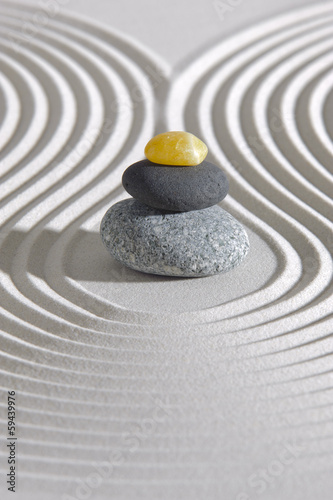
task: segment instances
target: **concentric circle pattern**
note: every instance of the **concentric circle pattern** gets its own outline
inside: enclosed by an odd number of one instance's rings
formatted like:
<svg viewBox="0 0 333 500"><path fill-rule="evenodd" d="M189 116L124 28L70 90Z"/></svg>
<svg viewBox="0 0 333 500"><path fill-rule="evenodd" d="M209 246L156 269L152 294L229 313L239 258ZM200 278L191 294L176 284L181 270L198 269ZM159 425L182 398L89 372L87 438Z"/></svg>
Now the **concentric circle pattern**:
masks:
<svg viewBox="0 0 333 500"><path fill-rule="evenodd" d="M19 498L40 499L254 498L255 488L248 480L294 445L294 457L267 489L265 499L277 498L282 482L286 499L330 499L329 470L332 464L332 369L333 133L333 4L325 3L273 19L215 45L171 78L168 66L136 42L77 15L49 15L46 25L28 36L27 27L36 14L35 8L4 1L0 6L0 44L1 308L1 422L6 428L7 390L17 391L19 455ZM224 168L230 180L230 195L221 204L246 226L252 243L248 260L231 273L199 280L173 279L141 274L121 266L107 255L98 237L99 223L108 206L126 197L120 182L124 167L140 159L147 140L162 129L187 130L202 138L209 147L210 160ZM7 470L5 445L0 449L2 474ZM320 477L321 491L314 480Z"/></svg>

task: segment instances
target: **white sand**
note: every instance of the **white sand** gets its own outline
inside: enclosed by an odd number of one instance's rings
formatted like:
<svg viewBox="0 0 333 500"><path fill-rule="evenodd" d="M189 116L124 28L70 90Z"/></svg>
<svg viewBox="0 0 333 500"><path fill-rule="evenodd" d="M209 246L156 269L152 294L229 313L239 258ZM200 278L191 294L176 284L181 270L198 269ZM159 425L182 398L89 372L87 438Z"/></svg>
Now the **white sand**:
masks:
<svg viewBox="0 0 333 500"><path fill-rule="evenodd" d="M211 33L207 24L190 56L187 43L178 55L179 32L167 58L162 35L156 44L141 44L147 35L138 28L138 40L118 33L113 26L94 21L93 3L99 20L103 8L117 10L119 25L125 23L114 4L90 2L91 17L81 17L78 1L46 21L45 28L26 43L18 42L12 33L22 33L22 21L37 11L10 1L1 3L0 122L2 220L0 281L1 285L1 437L6 438L7 390L17 390L18 478L16 500L143 499L330 500L332 488L332 298L333 90L332 57L333 4L325 1L247 28L230 37L217 36L214 12ZM101 244L97 227L108 206L128 196L121 187L121 174L127 165L142 158L144 145L156 133L166 130L188 130L203 139L209 147L209 159L224 168L230 180L230 194L221 204L247 227L251 242L250 254L240 267L227 274L203 279L172 279L135 273L112 260ZM2 479L8 471L5 438L0 448ZM134 26L140 9L133 3L128 27ZM1 499L13 498L1 481ZM239 15L252 21L239 2ZM158 65L163 76L153 76ZM214 36L216 42L204 46Z"/></svg>

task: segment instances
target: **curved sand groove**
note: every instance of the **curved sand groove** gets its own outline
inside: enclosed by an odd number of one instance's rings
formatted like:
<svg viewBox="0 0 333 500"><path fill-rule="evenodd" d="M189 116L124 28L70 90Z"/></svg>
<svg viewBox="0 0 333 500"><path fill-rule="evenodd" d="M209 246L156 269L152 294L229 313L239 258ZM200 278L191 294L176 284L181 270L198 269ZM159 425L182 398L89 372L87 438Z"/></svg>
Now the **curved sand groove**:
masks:
<svg viewBox="0 0 333 500"><path fill-rule="evenodd" d="M116 144L115 144L118 139L119 142L119 137L115 136L117 137L113 138L113 141L115 142L111 142L109 146L111 150L111 148L113 148L113 152L115 147ZM48 206L49 204L49 198L48 200ZM124 99L124 96L121 97ZM95 101L94 99L94 103L95 105ZM77 180L76 181L77 183ZM82 186L81 187L82 189Z"/></svg>
<svg viewBox="0 0 333 500"><path fill-rule="evenodd" d="M322 165L316 158L300 135L295 121L284 118L295 114L298 120L303 120L303 114L308 113L308 109L300 108L300 113L296 113L297 101L297 96L303 92L308 83L310 83L324 71L332 66L333 60L333 55L330 53L319 58L314 62L306 66L304 70L299 73L283 96L282 113L287 134L301 155L304 163L303 173L311 182L319 187L330 199L332 193L333 185L332 176L329 172L326 164ZM318 138L322 143L326 141L321 139L322 131L320 127L321 122L320 113L317 120L315 117L310 118L306 117L311 123L313 130L317 131ZM316 106L320 105L320 100L318 100ZM322 88L320 84L321 77L318 85ZM308 138L308 143L311 143Z"/></svg>
<svg viewBox="0 0 333 500"><path fill-rule="evenodd" d="M88 102L90 101L91 112L89 115L88 120L83 131L83 135L92 129L92 130L99 129L103 120L103 110L102 99L94 82L88 73L83 71L79 67L77 73L77 78L82 81L84 88L87 89L87 96ZM71 171L72 163L74 163L69 161L67 165L66 161L62 164L62 169L57 166L56 173L51 170L49 179L42 178L41 188L52 180L52 185L56 181L63 178L67 171ZM66 92L70 87L66 84L64 88L58 78L55 80L61 90L58 92L63 94L63 108L74 108L73 104L66 102ZM67 120L59 124L60 132L65 135L65 141L70 137L74 123L73 122L74 117L72 112L71 120L72 122L72 126L67 130L63 128ZM72 67L78 67L76 61L72 60L60 53L60 56L71 63ZM77 146L77 154L79 162L82 159L81 146L80 142ZM26 189L25 196L29 199L29 191ZM32 191L35 189L37 184L37 189L39 186L36 182L31 190ZM56 52L51 46L50 50L51 54ZM53 160L55 155L50 155L49 161ZM36 200L32 193L31 197L35 202ZM16 204L16 208L15 212L17 212L17 200L15 200ZM61 152L62 148L59 148L57 152ZM56 75L52 75L54 80ZM25 204L25 210L28 208ZM59 145L63 146L64 142ZM93 102L95 106L91 106ZM83 152L87 154L89 151ZM41 189L41 193L43 193L43 189ZM25 198L23 202L27 202Z"/></svg>
<svg viewBox="0 0 333 500"><path fill-rule="evenodd" d="M48 201L49 201L49 200L48 199Z"/></svg>
<svg viewBox="0 0 333 500"><path fill-rule="evenodd" d="M333 93L331 90L327 96L323 110L323 118L328 136L329 136L332 142L333 139L333 126L331 118L332 114L331 114L333 99Z"/></svg>
<svg viewBox="0 0 333 500"><path fill-rule="evenodd" d="M279 164L281 171L284 175L281 180L286 186L292 186L293 192L306 203L309 199L315 202L317 210L320 210L328 218L332 212L332 201L330 194L332 187L332 179L326 170L318 162L314 164L307 148L299 139L295 123L293 119L294 113L293 104L301 92L303 87L307 82L306 74L309 80L315 77L317 67L321 68L320 59L314 63L306 65L306 70L300 71L283 93L281 107L281 117L286 129L285 134L290 142L297 148L300 159L296 160L296 156L289 153L293 163L302 168L302 175L278 148L274 143L265 111L267 108L270 97L281 81L289 76L290 68L294 70L308 60L319 56L325 50L333 47L332 43L325 42L312 46L307 50L303 51L302 56L298 55L286 60L265 79L256 91L256 98L254 104L254 112L256 128L256 133L268 149L272 153ZM332 63L332 53L326 62L326 66ZM286 148L286 143L280 139L281 148ZM306 177L313 180L311 183ZM318 184L318 189L314 186Z"/></svg>
<svg viewBox="0 0 333 500"><path fill-rule="evenodd" d="M332 142L328 134L323 118L325 102L330 92L332 92L333 82L333 72L329 71L322 80L318 83L313 91L309 104L309 108L310 122L313 127L313 131L317 136L322 146L327 150L330 155L333 155L333 147Z"/></svg>
<svg viewBox="0 0 333 500"><path fill-rule="evenodd" d="M327 220L321 218L317 211L298 200L275 179L281 172L281 160L278 170L275 166L275 176L268 174L265 157L265 168L260 164L260 151L257 159L243 135L241 121L245 122L251 114L248 107L242 112L241 103L247 89L265 70L264 62L269 66L275 63L273 51L267 49L274 49L272 42L279 42L275 51L278 59L286 60L288 44L291 51L301 48L314 39L323 37L331 31L331 27L312 32L305 37L293 38L298 34L309 29L309 26L298 27L282 31L282 35L275 35L261 43L246 46L245 50L228 59L228 53L233 44L229 41L221 45L219 54L223 54L227 61L218 68L217 63L220 58L215 49L209 54L202 58L206 65L210 55L210 68L205 68L206 73L198 72L198 63L194 63L185 76L181 75L174 88L170 103L170 128L183 128L182 117L176 118L176 107L179 111L179 100L186 104L184 111L186 121L186 110L191 108L191 117L193 118L193 102L202 96L199 109L200 125L198 129L207 142L219 162L236 181L235 190L244 205L259 215L262 210L259 203L265 208L265 217L274 229L274 219L281 218L287 222L284 227L290 243L294 240L289 235L291 226L297 235L298 251L302 255L301 249L307 244L307 255L303 255L303 265L308 264L309 256L313 264L312 275L301 291L299 286L291 293L289 303L297 313L294 317L296 322L302 315L298 310L316 300L319 294L326 293L329 298L320 302L323 309L313 307L320 318L325 305L328 312L332 305L331 294L328 286L331 282L332 266L331 257L325 246L326 241L322 242L302 224L290 218L286 213L289 204L291 214L299 216L299 209L295 207L301 207L301 222L305 222L309 213L313 214L315 224L309 227L317 233L318 221L322 223L319 234L331 230L332 226ZM278 316L288 313L288 301L286 298L278 304L268 305L260 315L267 331L267 321L270 317L274 322L274 331L277 332ZM215 140L215 131L210 121L212 115L215 121L220 120L225 102L225 126L219 124L219 130L223 131L218 137L220 144ZM222 153L221 148L229 147L227 136L229 129L237 151L228 152L229 159ZM258 91L258 100L254 113L263 115L265 110L265 97ZM240 175L231 162L242 162L251 162L255 169L243 168ZM309 25L315 27L328 22L326 17L321 20L310 21ZM324 197L323 207L329 215L331 200ZM265 197L258 195L258 190L253 188L258 181L261 189L265 189ZM244 317L244 323L248 328L253 325L249 314ZM271 200L278 206L283 199L283 212L272 205ZM258 138L258 129L246 131ZM254 56L266 50L267 54L260 59ZM266 123L261 123L260 133L267 130ZM267 219L267 207L272 210L272 218ZM264 151L265 155L271 152L273 142ZM281 45L281 41L293 37L285 46ZM296 180L304 185L304 180L296 174ZM287 327L291 319L286 319L281 326ZM184 84L185 79L192 79L191 85ZM228 325L228 321L223 323L223 332ZM259 318L260 314L251 314L252 318ZM221 88L224 92L221 97L217 94ZM244 174L250 181L251 185L243 179ZM236 79L232 81L232 76L237 70ZM238 325L242 328L242 322L238 317ZM208 71L214 66L214 73ZM253 330L258 333L259 326ZM195 97L191 100L191 91ZM194 67L197 72L194 78ZM302 52L298 57L302 60ZM293 183L292 188L299 185ZM307 324L307 319L305 314L305 324ZM280 231L282 226L279 219ZM239 70L245 68L241 74ZM195 88L200 88L199 93ZM285 199L280 197L285 194ZM251 197L247 194L251 191ZM253 60L252 64L247 62ZM206 74L210 75L208 80ZM272 78L272 82L277 80Z"/></svg>
<svg viewBox="0 0 333 500"><path fill-rule="evenodd" d="M47 122L48 114L48 102L46 94L40 83L30 71L14 60L2 52L0 56L1 63L7 65L20 76L32 96L33 102L33 112L29 116L33 115L28 128L18 144L15 144L15 150L10 149L7 155L1 155L1 177L5 174L27 155L30 150L37 144L43 133ZM10 148L10 142L6 148Z"/></svg>
<svg viewBox="0 0 333 500"><path fill-rule="evenodd" d="M28 195L27 184L32 185L31 191L35 193L37 188L39 192L43 192L43 181L38 180L38 173L42 172L43 179L45 175L45 167L50 162L62 151L73 131L77 117L76 101L73 93L65 78L50 64L46 61L39 57L26 51L22 51L27 61L27 65L32 60L42 71L40 81L44 76L45 82L45 86L51 95L49 105L51 108L49 113L53 118L53 122L55 122L55 116L59 113L59 120L56 124L56 128L48 123L45 132L50 128L51 140L48 136L44 148L38 153L33 152L31 147L30 152L34 155L31 161L27 160L25 166L20 168L17 174L7 175L7 181L2 182L2 194L8 197L10 193L14 193L15 200L14 204L17 212L18 206L18 196L16 190L22 186L25 187L24 203ZM58 178L64 173L58 170L53 172L53 177ZM38 137L38 144L40 148L44 141L43 137ZM8 199L4 196L4 202L8 204ZM52 86L53 84L55 92L51 93ZM18 163L14 157L13 164ZM58 95L59 89L62 90ZM25 137L21 140L26 141ZM32 200L34 196L32 193Z"/></svg>
<svg viewBox="0 0 333 500"><path fill-rule="evenodd" d="M14 134L18 126L20 116L21 106L18 94L14 87L10 81L4 74L0 73L0 87L2 94L2 99L4 103L3 107L6 106L6 112L4 118L1 116L2 121L0 128L0 151L4 148Z"/></svg>

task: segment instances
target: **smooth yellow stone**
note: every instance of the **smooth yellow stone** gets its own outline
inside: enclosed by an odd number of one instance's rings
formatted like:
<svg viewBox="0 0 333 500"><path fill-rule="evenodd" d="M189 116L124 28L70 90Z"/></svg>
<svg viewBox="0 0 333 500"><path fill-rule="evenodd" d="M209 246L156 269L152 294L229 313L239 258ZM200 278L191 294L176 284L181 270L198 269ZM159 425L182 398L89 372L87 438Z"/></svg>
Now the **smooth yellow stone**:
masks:
<svg viewBox="0 0 333 500"><path fill-rule="evenodd" d="M205 143L191 133L180 131L173 131L171 132L161 133L152 138L147 144L145 148L145 154L148 160L155 163L174 166L192 166L200 164L206 157L208 152L208 149Z"/></svg>

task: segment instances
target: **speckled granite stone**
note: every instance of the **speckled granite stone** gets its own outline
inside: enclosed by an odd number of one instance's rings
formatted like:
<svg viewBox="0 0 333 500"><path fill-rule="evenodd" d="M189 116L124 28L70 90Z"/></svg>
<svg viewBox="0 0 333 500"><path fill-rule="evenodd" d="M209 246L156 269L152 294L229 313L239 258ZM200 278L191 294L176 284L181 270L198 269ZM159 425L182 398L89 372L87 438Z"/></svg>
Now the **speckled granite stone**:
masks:
<svg viewBox="0 0 333 500"><path fill-rule="evenodd" d="M135 163L127 168L124 173L122 179L123 186L129 194L141 202L158 209L177 211L186 211L202 209L215 205L224 199L228 192L229 186L228 179L222 170L214 164L209 162L205 161L195 166L171 166L155 164L146 159Z"/></svg>
<svg viewBox="0 0 333 500"><path fill-rule="evenodd" d="M216 274L228 271L238 265L244 259L249 249L249 243L247 235L241 224L227 212L218 206L211 207L196 211L175 213L154 209L133 199L127 199L113 205L106 213L102 220L100 230L102 240L108 250L113 257L127 266L136 270L153 274L173 276L198 277Z"/></svg>

